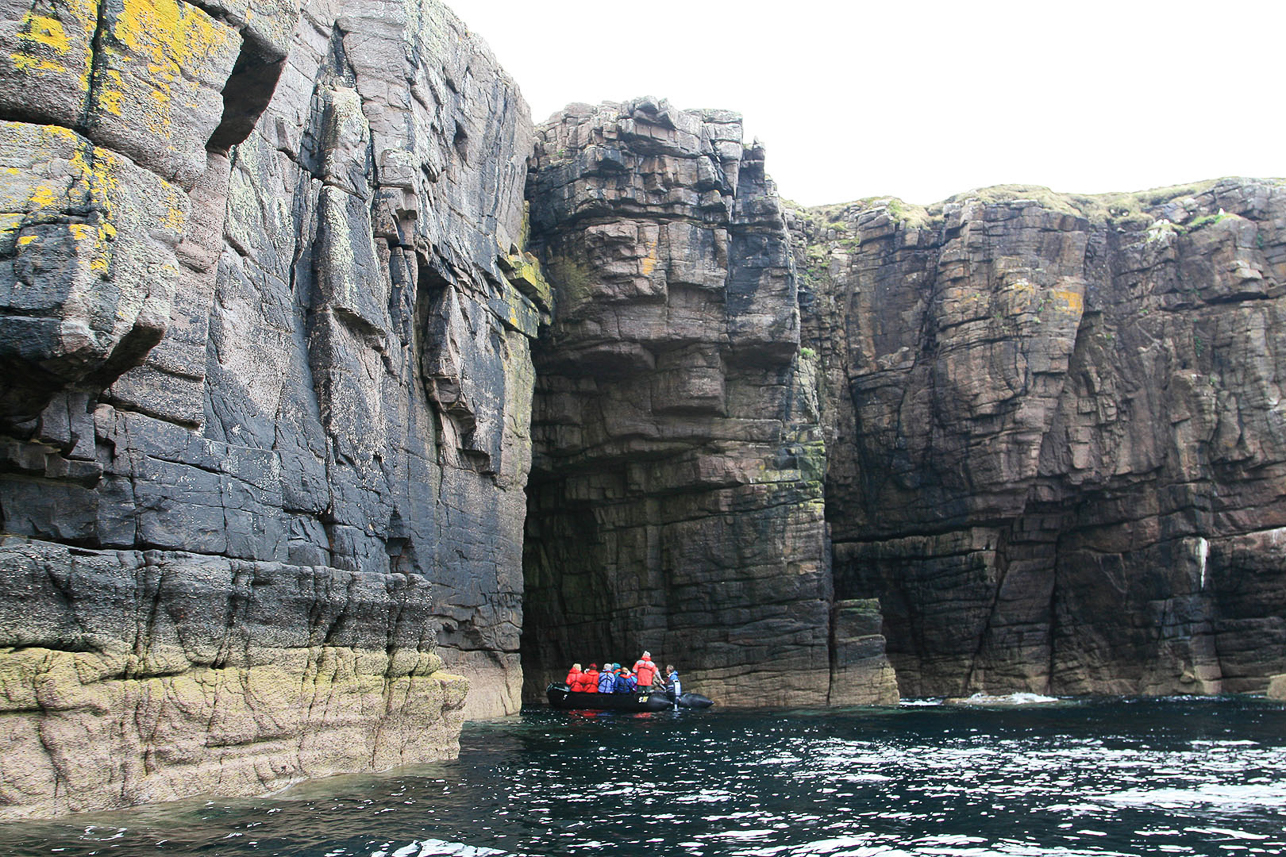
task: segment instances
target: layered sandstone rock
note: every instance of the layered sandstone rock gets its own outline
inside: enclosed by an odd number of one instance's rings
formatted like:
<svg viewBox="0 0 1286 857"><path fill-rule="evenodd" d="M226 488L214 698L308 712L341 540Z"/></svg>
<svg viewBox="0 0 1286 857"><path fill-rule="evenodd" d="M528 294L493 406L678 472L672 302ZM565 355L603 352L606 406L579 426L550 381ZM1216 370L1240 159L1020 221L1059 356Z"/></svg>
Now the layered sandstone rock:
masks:
<svg viewBox="0 0 1286 857"><path fill-rule="evenodd" d="M1267 691L1267 698L1280 701L1286 701L1286 675L1273 676Z"/></svg>
<svg viewBox="0 0 1286 857"><path fill-rule="evenodd" d="M95 552L10 538L0 541L0 567L5 568L7 593L0 606L5 643L36 641L6 651L0 670L6 745L0 764L6 817L135 804L195 794L255 794L315 775L385 768L435 758L457 742L468 681L443 673L441 660L433 651L432 618L423 577L221 559L164 551Z"/></svg>
<svg viewBox="0 0 1286 857"><path fill-rule="evenodd" d="M4 161L0 278L0 562L6 584L0 591L0 724L6 749L0 777L0 817L100 808L209 791L246 794L277 788L303 776L377 768L452 754L462 718L517 710L522 531L532 373L528 347L541 318L543 284L520 250L525 169L532 133L523 100L481 44L440 3L396 0L357 4L279 0L54 0L0 9L0 156Z"/></svg>
<svg viewBox="0 0 1286 857"><path fill-rule="evenodd" d="M542 254L555 297L554 321L535 352L538 377L533 423L535 450L527 528L524 657L528 698L535 698L574 661L632 660L643 648L682 667L688 685L726 704L825 704L831 693L831 584L822 495L825 450L818 434L814 366L800 351L795 277L780 207L759 147L744 147L739 116L721 111L683 112L663 101L641 99L623 104L572 107L541 128L528 184L533 248ZM878 645L845 661L861 674L866 654L883 663ZM855 699L862 681L843 673Z"/></svg>
<svg viewBox="0 0 1286 857"><path fill-rule="evenodd" d="M796 214L797 251L809 261L803 292L807 339L822 355L830 461L826 509L834 531L836 596L881 598L890 653L904 694L959 695L975 692L1138 693L1260 691L1286 664L1286 578L1281 543L1285 523L1286 429L1279 393L1286 378L1283 285L1286 280L1286 188L1277 182L1224 181L1200 187L1132 196L1077 198L1004 188L923 210L886 200Z"/></svg>

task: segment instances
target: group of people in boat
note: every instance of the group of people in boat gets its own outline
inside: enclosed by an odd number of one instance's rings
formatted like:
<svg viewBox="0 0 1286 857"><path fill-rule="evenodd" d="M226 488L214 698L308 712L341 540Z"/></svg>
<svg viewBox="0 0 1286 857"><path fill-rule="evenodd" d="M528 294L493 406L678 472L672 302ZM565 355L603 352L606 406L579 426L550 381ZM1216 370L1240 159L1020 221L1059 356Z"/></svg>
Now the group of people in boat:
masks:
<svg viewBox="0 0 1286 857"><path fill-rule="evenodd" d="M651 659L650 652L644 651L640 659L630 668L617 663L605 662L601 671L596 663L592 663L584 671L579 663L573 665L566 678L566 683L572 692L589 693L651 693L663 689L672 700L681 695L681 683L674 665L667 665L664 675Z"/></svg>

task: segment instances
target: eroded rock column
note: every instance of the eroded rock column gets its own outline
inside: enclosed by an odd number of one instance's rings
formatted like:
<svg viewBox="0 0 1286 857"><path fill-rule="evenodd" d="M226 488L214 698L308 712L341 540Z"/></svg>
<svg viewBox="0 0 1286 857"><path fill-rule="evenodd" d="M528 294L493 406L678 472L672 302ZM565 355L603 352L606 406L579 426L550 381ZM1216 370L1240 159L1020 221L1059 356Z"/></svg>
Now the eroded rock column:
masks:
<svg viewBox="0 0 1286 857"><path fill-rule="evenodd" d="M743 146L740 119L730 112L681 112L663 101L644 99L617 105L573 106L541 129L528 185L533 247L540 253L555 293L555 319L535 352L538 377L533 426L535 445L526 546L526 627L522 641L528 698L541 698L546 680L561 678L571 661L631 661L646 648L660 661L678 664L692 686L726 704L825 704L830 694L831 585L822 494L825 451L818 434L813 362L799 348L799 320L789 242L774 188L764 174L762 149Z"/></svg>

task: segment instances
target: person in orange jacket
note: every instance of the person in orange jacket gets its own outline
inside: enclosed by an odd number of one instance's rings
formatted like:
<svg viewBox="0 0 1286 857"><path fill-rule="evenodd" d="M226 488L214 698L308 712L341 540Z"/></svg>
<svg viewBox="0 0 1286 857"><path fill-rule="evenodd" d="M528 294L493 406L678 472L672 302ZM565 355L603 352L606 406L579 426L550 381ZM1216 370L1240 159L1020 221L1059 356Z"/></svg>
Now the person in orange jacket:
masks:
<svg viewBox="0 0 1286 857"><path fill-rule="evenodd" d="M650 652L644 651L641 658L634 664L633 671L636 676L638 688L641 692L650 692L659 669L651 659Z"/></svg>
<svg viewBox="0 0 1286 857"><path fill-rule="evenodd" d="M580 663L575 663L572 667L567 676L565 683L572 691L576 690L582 681L583 673Z"/></svg>
<svg viewBox="0 0 1286 857"><path fill-rule="evenodd" d="M588 668L582 675L582 682L580 687L572 689L577 690L581 692L598 693L598 686L599 672L595 663L591 663Z"/></svg>

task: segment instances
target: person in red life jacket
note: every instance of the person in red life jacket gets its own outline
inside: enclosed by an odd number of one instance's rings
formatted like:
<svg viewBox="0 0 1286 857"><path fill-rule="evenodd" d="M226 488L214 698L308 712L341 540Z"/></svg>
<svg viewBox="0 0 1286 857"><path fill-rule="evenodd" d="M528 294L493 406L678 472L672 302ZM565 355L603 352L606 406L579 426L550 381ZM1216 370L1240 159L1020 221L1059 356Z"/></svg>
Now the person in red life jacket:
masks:
<svg viewBox="0 0 1286 857"><path fill-rule="evenodd" d="M582 675L581 687L572 689L582 692L593 693L598 693L598 686L599 672L595 663L591 663L588 668Z"/></svg>
<svg viewBox="0 0 1286 857"><path fill-rule="evenodd" d="M565 683L574 692L582 681L583 673L580 663L575 663L572 667L567 676Z"/></svg>
<svg viewBox="0 0 1286 857"><path fill-rule="evenodd" d="M651 692L655 679L659 672L659 668L651 660L650 652L644 651L641 658L636 663L633 668L637 681L638 689L642 692Z"/></svg>

